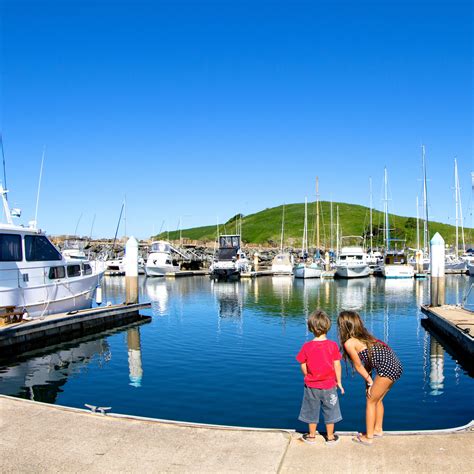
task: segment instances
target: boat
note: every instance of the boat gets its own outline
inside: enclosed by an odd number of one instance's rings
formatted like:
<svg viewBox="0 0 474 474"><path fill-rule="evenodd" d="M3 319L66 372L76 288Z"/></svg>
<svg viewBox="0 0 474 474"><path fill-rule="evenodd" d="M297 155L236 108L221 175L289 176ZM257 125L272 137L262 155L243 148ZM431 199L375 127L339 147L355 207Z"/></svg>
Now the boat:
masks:
<svg viewBox="0 0 474 474"><path fill-rule="evenodd" d="M241 237L238 233L231 235L221 235L218 237L219 247L213 262L209 268L210 277L215 280L223 280L236 279L240 278L241 273L249 272L251 268L250 263L245 254L241 249Z"/></svg>
<svg viewBox="0 0 474 474"><path fill-rule="evenodd" d="M145 270L147 277L160 277L164 276L168 273L176 272L180 270L178 263L172 258L172 248L169 242L163 241L154 241L151 245L151 249L146 261Z"/></svg>
<svg viewBox="0 0 474 474"><path fill-rule="evenodd" d="M272 263L271 270L273 275L292 275L293 271L294 261L293 256L288 252L283 252L284 232L284 219L285 207L283 204L282 219L281 237L280 248L280 252L273 258Z"/></svg>
<svg viewBox="0 0 474 474"><path fill-rule="evenodd" d="M301 260L294 268L294 274L295 278L309 279L310 278L320 278L323 272L323 270L319 264L308 257L308 242L307 219L307 199L305 199L305 209L304 228L303 232Z"/></svg>
<svg viewBox="0 0 474 474"><path fill-rule="evenodd" d="M474 261L471 261L467 262L467 269L469 276L474 277Z"/></svg>
<svg viewBox="0 0 474 474"><path fill-rule="evenodd" d="M10 210L6 195L8 191L0 184L0 191L6 222L0 224L0 299L2 307L12 307L16 311L25 312L24 319L43 317L51 314L74 311L91 307L96 288L100 283L104 271L96 271L88 260L65 258L49 239L43 231L37 228L36 221L32 221L28 227L13 224L13 217L18 217L21 213L15 209Z"/></svg>
<svg viewBox="0 0 474 474"><path fill-rule="evenodd" d="M335 276L341 278L361 278L368 277L370 273L369 263L367 254L362 246L343 246L336 261L336 269ZM346 239L349 237L344 237L341 239Z"/></svg>

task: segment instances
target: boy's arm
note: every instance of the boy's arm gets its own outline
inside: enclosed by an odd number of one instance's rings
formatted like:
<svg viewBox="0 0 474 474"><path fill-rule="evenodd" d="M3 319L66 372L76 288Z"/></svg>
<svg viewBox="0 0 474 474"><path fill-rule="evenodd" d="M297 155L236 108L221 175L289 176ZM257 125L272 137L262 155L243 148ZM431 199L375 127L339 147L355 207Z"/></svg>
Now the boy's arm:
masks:
<svg viewBox="0 0 474 474"><path fill-rule="evenodd" d="M339 388L341 392L341 394L344 394L344 389L342 385L342 369L341 365L340 360L335 360L334 363L335 374L336 374L337 385Z"/></svg>
<svg viewBox="0 0 474 474"><path fill-rule="evenodd" d="M307 374L307 367L306 363L302 363L301 365L300 363L301 370L305 377Z"/></svg>

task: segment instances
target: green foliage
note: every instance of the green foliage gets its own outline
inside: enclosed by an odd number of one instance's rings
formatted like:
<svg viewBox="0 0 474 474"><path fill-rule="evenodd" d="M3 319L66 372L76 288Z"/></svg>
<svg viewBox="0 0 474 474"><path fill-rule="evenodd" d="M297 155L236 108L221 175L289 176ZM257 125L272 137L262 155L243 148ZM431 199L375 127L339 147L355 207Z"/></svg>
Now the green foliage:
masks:
<svg viewBox="0 0 474 474"><path fill-rule="evenodd" d="M267 245L279 245L282 219L282 205L242 217L242 240L247 243ZM339 211L340 235L345 236L365 236L368 245L370 237L369 216L369 209L363 206L344 203L333 203L333 227L332 231L334 245L336 232L336 216ZM285 234L284 238L286 246L300 247L302 242L304 218L304 203L285 205ZM414 247L416 243L416 219L390 214L389 219L391 237L398 239L406 239L407 245ZM322 201L320 205L320 238L321 246L329 246L331 233L330 222L331 206L329 202ZM216 237L217 227L213 225L182 230L182 237L193 240L214 241ZM383 213L377 210L373 210L373 226L372 230L374 246L383 246L384 224ZM437 222L429 222L430 239L437 231L443 236L447 244L453 244L455 236L455 227ZM308 203L308 234L310 246L314 246L316 240L315 221L316 209L315 202ZM238 214L229 219L225 224L219 224L219 233L235 233L236 221L242 215ZM179 231L169 232L169 240L179 240ZM153 238L167 239L167 233L165 232ZM472 234L472 229L466 229L466 239ZM424 222L420 220L420 233Z"/></svg>

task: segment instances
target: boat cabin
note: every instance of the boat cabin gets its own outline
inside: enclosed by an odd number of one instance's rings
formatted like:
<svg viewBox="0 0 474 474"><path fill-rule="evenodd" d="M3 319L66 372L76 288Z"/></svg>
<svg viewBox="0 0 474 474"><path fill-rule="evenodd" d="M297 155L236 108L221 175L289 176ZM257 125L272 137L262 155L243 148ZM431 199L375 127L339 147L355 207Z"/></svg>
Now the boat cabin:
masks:
<svg viewBox="0 0 474 474"><path fill-rule="evenodd" d="M385 257L384 261L385 265L406 265L408 261L406 255L402 252L400 253L390 253L385 255Z"/></svg>
<svg viewBox="0 0 474 474"><path fill-rule="evenodd" d="M221 235L219 238L219 244L218 259L219 261L234 260L236 259L240 248L240 235Z"/></svg>

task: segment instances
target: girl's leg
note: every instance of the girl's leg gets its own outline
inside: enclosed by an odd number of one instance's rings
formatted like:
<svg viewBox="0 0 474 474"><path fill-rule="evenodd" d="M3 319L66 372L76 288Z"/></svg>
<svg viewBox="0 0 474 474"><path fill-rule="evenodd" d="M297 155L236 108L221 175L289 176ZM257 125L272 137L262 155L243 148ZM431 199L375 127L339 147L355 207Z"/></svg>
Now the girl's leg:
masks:
<svg viewBox="0 0 474 474"><path fill-rule="evenodd" d="M378 435L384 434L383 433L383 424L384 410L383 399L388 392L388 390L387 390L380 399L378 403L377 402L376 412L376 416L374 429L374 433Z"/></svg>
<svg viewBox="0 0 474 474"><path fill-rule="evenodd" d="M366 434L362 436L362 439L371 441L373 438L375 428L377 412L377 406L393 384L393 382L390 378L376 376L371 391L371 396L366 398ZM383 419L383 404L382 406L382 421Z"/></svg>

